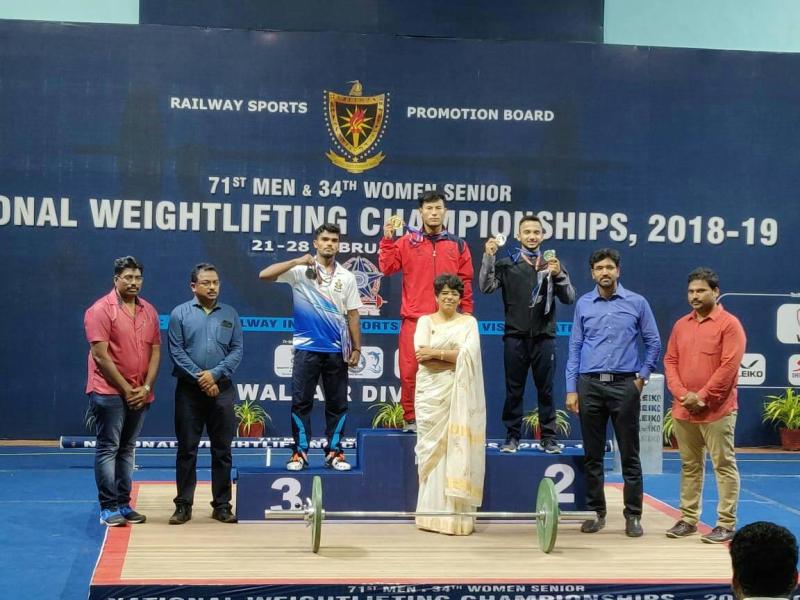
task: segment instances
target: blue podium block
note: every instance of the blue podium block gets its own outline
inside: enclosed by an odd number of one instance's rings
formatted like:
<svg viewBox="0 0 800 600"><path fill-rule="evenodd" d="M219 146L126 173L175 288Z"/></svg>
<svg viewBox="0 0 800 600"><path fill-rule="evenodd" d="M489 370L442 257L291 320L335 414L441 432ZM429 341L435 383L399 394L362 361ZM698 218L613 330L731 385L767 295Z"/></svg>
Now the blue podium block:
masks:
<svg viewBox="0 0 800 600"><path fill-rule="evenodd" d="M359 510L410 511L416 508L418 485L414 451L417 436L392 430L362 429L357 434L357 461L350 472L339 472L324 468L311 468L296 472L290 472L281 467L237 468L236 509L240 521L254 522L263 521L265 510L286 510L300 507L311 494L312 476L319 475L323 478L324 506L326 510ZM585 491L582 450L567 447L561 455L547 455L536 449L524 447L515 454L500 454L498 442L490 442L487 447L483 510L529 512L535 509L538 483L545 476L554 480L562 510L585 510Z"/></svg>

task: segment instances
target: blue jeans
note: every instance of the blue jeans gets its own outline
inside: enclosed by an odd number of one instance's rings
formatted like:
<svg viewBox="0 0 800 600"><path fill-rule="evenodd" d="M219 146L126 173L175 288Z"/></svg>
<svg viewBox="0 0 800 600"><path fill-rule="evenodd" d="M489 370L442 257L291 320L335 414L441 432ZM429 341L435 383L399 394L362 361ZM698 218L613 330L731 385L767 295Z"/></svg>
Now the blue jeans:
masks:
<svg viewBox="0 0 800 600"><path fill-rule="evenodd" d="M130 409L121 396L92 393L90 397L90 404L96 417L97 434L95 458L95 477L101 509L109 509L114 510L121 506L129 504L132 484L132 473L134 466L134 446L143 424L145 413L149 405L139 410Z"/></svg>

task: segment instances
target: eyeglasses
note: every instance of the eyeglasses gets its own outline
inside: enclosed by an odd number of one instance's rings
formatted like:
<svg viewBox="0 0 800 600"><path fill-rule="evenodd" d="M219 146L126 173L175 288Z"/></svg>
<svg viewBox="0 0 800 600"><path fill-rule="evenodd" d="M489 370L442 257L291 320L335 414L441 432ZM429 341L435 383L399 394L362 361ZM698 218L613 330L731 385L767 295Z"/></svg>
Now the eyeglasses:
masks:
<svg viewBox="0 0 800 600"><path fill-rule="evenodd" d="M124 281L128 283L134 283L132 282L140 283L143 281L143 277L141 276L126 275L124 276L117 276L118 279L122 279Z"/></svg>

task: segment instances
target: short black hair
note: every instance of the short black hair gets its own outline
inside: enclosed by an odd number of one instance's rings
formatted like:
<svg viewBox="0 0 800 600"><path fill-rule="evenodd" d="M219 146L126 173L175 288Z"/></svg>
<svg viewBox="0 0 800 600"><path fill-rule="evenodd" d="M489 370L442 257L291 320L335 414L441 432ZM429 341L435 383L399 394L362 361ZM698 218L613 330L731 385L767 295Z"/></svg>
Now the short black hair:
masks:
<svg viewBox="0 0 800 600"><path fill-rule="evenodd" d="M459 297L463 297L464 293L464 283L457 275L450 273L442 273L435 278L434 283L434 289L435 295L439 295L445 286L459 293Z"/></svg>
<svg viewBox="0 0 800 600"><path fill-rule="evenodd" d="M719 277L714 271L709 268L703 267L698 267L688 274L688 283L699 280L707 283L712 290L719 290Z"/></svg>
<svg viewBox="0 0 800 600"><path fill-rule="evenodd" d="M198 274L203 271L213 271L218 273L217 268L213 264L205 262L201 262L194 266L191 272L190 277L190 281L193 283L197 283L198 279Z"/></svg>
<svg viewBox="0 0 800 600"><path fill-rule="evenodd" d="M617 250L608 248L601 248L593 252L590 257L589 262L590 267L593 268L595 264L605 259L611 259L618 268L621 261L620 253Z"/></svg>
<svg viewBox="0 0 800 600"><path fill-rule="evenodd" d="M336 224L330 223L324 223L317 228L314 233L314 239L316 239L324 232L333 233L340 237L341 237L341 231L340 227Z"/></svg>
<svg viewBox="0 0 800 600"><path fill-rule="evenodd" d="M732 540L730 547L734 584L737 584L746 597L790 597L797 584L798 545L795 536L785 527L766 521L758 521L745 526L738 530Z"/></svg>
<svg viewBox="0 0 800 600"><path fill-rule="evenodd" d="M434 189L423 192L418 199L420 209L425 203L437 202L441 200L444 204L445 198L444 193L437 189Z"/></svg>
<svg viewBox="0 0 800 600"><path fill-rule="evenodd" d="M529 221L538 223L542 226L542 221L537 215L533 214L527 214L523 216L518 225L518 229L521 228L523 223Z"/></svg>
<svg viewBox="0 0 800 600"><path fill-rule="evenodd" d="M117 276L127 269L138 269L143 275L144 269L143 265L134 257L129 255L118 258L114 260L114 275Z"/></svg>

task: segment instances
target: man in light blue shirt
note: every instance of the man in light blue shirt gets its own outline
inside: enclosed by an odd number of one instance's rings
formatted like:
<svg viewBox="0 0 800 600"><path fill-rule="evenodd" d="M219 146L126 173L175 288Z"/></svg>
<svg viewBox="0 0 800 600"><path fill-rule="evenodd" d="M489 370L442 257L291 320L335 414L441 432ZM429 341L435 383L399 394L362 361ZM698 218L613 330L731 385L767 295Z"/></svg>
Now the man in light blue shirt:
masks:
<svg viewBox="0 0 800 600"><path fill-rule="evenodd" d="M641 466L639 456L639 419L641 390L655 368L661 347L660 337L650 306L644 297L626 289L618 281L620 274L620 253L612 249L599 249L590 258L591 275L597 287L576 302L566 372L567 408L579 415L584 445L588 508L596 512L596 518L582 523L581 532L595 533L605 526L606 512L603 464L607 423L610 418L618 442L623 474L625 530L629 538L643 535L640 521L642 512L643 490ZM644 347L644 359L640 352L640 337Z"/></svg>
<svg viewBox="0 0 800 600"><path fill-rule="evenodd" d="M191 519L196 480L196 463L198 448L204 427L208 433L211 449L212 491L212 518L225 523L235 523L236 518L232 511L231 469L232 465L231 445L236 427L234 404L236 393L231 377L243 358L243 335L239 315L233 307L218 302L220 282L216 268L208 263L199 263L191 272L190 285L194 298L175 307L170 316L168 336L170 356L174 365L173 374L177 379L175 398L175 424L178 447L176 459L176 475L177 495L174 501L176 509L169 522L174 525L180 525Z"/></svg>

